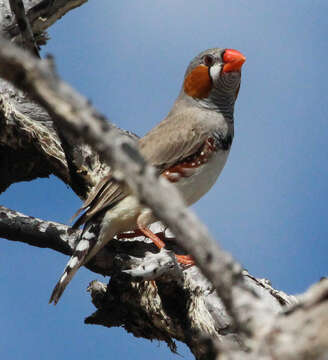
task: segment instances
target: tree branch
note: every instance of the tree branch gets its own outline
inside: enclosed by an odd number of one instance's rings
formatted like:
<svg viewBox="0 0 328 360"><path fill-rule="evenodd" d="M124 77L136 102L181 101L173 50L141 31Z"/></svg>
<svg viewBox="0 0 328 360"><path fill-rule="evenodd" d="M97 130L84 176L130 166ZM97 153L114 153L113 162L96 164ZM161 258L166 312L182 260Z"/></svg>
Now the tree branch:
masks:
<svg viewBox="0 0 328 360"><path fill-rule="evenodd" d="M45 44L47 37L43 32L69 11L87 2L87 0L30 0L25 2L25 6L27 9L27 18L31 26L33 33L37 35L37 41L39 45ZM4 10L0 13L3 17L1 22L2 28L2 33L4 33L15 42L20 41L20 32L18 24L12 21L11 15L8 10ZM0 2L0 7L6 5L1 5L2 0Z"/></svg>
<svg viewBox="0 0 328 360"><path fill-rule="evenodd" d="M64 254L71 255L75 247L75 244L80 234L80 230L74 230L65 225L53 222L46 221L23 214L9 209L2 206L0 206L0 236L9 240L23 242L33 246L44 248L49 248L60 252Z"/></svg>
<svg viewBox="0 0 328 360"><path fill-rule="evenodd" d="M0 180L0 193L5 190L13 183L20 181L28 181L40 177L46 177L53 173L71 187L77 195L84 199L92 188L108 171L108 166L102 162L94 151L81 140L69 137L65 143L65 137L59 138L52 120L46 111L21 92L14 88L7 82L0 80L0 162L2 173ZM30 0L24 4L28 10L27 21L35 22L41 20L42 26L51 25L45 19L50 16L58 19L65 12L81 4L86 1L50 1ZM5 34L11 38L19 34L17 24L12 22L12 15L7 1L0 0L0 23ZM9 0L15 5L18 0ZM20 35L15 39L20 43ZM38 31L34 29L34 34Z"/></svg>
<svg viewBox="0 0 328 360"><path fill-rule="evenodd" d="M97 281L90 284L89 289L94 304L98 310L86 319L85 323L102 325L107 327L122 326L136 336L166 341L173 352L176 348L173 339L177 339L186 343L198 359L204 356L212 347L209 338L219 340L221 344L230 349L242 349L239 343L239 337L235 334L230 318L210 283L204 278L195 266L182 271L177 263L173 252L163 249L158 254L156 247L145 237L129 237L130 234L122 234L119 238L112 240L87 266L91 271L112 276L108 286ZM11 240L24 242L33 246L49 248L68 255L72 254L80 232L58 223L41 220L1 207L0 212L0 236ZM281 311L281 305L297 303L295 298L273 289L267 281L256 279L244 271L242 276L249 287L263 303L275 313ZM168 231L163 231L163 226L158 223L152 225L152 230L162 237L169 246L173 247L175 240ZM262 318L262 323L270 317L270 311L267 318ZM174 247L174 252L179 250Z"/></svg>
<svg viewBox="0 0 328 360"><path fill-rule="evenodd" d="M22 37L22 41L23 47L31 53L40 58L38 47L35 42L33 33L29 21L26 16L24 4L22 0L9 0L10 6L12 11L15 15L16 21L18 25Z"/></svg>
<svg viewBox="0 0 328 360"><path fill-rule="evenodd" d="M320 359L328 350L326 332L328 320L327 312L328 280L320 282L298 300L272 288L268 281L254 278L246 272L242 274L244 281L257 297L267 312L263 311L258 314L257 326L250 343L246 343L247 353L239 341L240 337L234 331L230 319L210 283L203 277L196 267L186 269L182 272L171 253L153 254L149 251L156 251L152 244L147 243L145 239L131 238L127 235L119 239L112 240L106 248L102 250L88 266L92 271L112 276L108 286L98 282L92 282L89 287L93 302L98 310L86 319L86 323L107 326L122 326L136 336L166 341L171 349L175 351L174 338L186 342L198 359L208 358L209 354L219 354L221 359L269 359L273 358L304 359ZM39 247L46 247L70 255L74 249L79 230L73 231L67 226L30 217L1 207L0 212L0 236L16 241L21 241ZM290 341L286 341L287 336L294 344L292 352L294 357L290 357ZM281 305L288 306L287 310L281 313ZM165 237L165 242L170 243L169 232ZM316 352L308 358L309 349ZM198 336L206 333L211 339ZM163 228L151 229L156 232ZM247 311L247 303L243 311ZM156 285L151 281L156 279Z"/></svg>
<svg viewBox="0 0 328 360"><path fill-rule="evenodd" d="M18 94L17 91L0 80L0 149L1 155L0 159L1 165L0 192L4 191L9 186L15 182L27 180L31 180L37 177L43 177L55 174L66 183L70 182L66 161L60 142L52 124L50 117L41 107L34 104L22 94Z"/></svg>

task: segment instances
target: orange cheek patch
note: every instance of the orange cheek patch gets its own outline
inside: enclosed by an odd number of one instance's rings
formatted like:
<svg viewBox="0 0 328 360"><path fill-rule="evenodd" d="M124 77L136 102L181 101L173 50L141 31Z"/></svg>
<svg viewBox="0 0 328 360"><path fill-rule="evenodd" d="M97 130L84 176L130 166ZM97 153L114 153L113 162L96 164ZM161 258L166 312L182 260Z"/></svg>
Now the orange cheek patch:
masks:
<svg viewBox="0 0 328 360"><path fill-rule="evenodd" d="M186 94L192 97L201 99L208 96L212 86L212 83L209 74L208 67L203 65L199 65L193 70L189 73L184 82L184 90Z"/></svg>

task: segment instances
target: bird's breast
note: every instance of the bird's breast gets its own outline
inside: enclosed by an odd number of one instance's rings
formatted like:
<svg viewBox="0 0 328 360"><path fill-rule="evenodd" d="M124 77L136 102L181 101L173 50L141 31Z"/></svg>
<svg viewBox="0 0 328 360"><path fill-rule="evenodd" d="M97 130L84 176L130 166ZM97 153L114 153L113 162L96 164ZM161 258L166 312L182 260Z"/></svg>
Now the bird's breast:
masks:
<svg viewBox="0 0 328 360"><path fill-rule="evenodd" d="M204 195L209 191L216 181L222 170L226 162L230 150L217 150L207 162L197 167L193 168L190 176L181 177L175 184L182 195L185 201L188 206L194 203L200 199Z"/></svg>
<svg viewBox="0 0 328 360"><path fill-rule="evenodd" d="M186 201L187 205L190 205L197 201L206 193L207 193L216 181L226 162L229 153L231 142L229 144L223 144L221 140L215 136L208 138L202 148L198 152L166 170L163 174L170 182L174 183Z"/></svg>

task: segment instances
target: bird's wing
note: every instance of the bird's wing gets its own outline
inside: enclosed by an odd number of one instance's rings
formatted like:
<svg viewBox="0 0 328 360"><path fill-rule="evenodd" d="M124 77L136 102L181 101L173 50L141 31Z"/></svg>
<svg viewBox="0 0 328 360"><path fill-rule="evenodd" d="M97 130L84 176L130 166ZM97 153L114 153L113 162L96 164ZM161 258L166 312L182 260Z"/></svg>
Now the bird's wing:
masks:
<svg viewBox="0 0 328 360"><path fill-rule="evenodd" d="M193 111L185 111L168 117L143 137L139 141L139 150L146 160L152 165L158 168L160 173L171 167L197 152L204 143L207 137L208 137L209 129L204 126L204 122L199 121Z"/></svg>
<svg viewBox="0 0 328 360"><path fill-rule="evenodd" d="M139 140L139 150L144 157L149 163L157 168L160 173L193 154L203 145L208 135L208 128L204 128L202 124L192 112L185 111L168 117L154 128L144 137ZM110 174L100 181L73 218L77 217L83 210L84 212L72 227L76 228L90 220L96 213L109 208L123 198L128 194L128 189L121 184L115 181Z"/></svg>
<svg viewBox="0 0 328 360"><path fill-rule="evenodd" d="M127 195L127 189L121 184L116 181L112 178L111 173L105 177L96 185L94 189L86 200L81 208L75 214L72 219L76 218L81 212L85 211L84 212L73 225L74 228L78 228L81 225L85 223L90 219L97 213L105 209L110 207L117 202L122 199Z"/></svg>

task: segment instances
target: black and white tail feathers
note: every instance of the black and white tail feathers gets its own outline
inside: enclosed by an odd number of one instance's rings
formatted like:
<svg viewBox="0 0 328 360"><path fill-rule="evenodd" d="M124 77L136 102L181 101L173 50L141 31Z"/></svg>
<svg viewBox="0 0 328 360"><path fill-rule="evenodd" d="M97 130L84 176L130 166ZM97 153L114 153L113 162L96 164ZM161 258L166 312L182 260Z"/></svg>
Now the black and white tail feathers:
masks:
<svg viewBox="0 0 328 360"><path fill-rule="evenodd" d="M53 302L55 306L56 305L65 289L77 271L86 261L85 261L96 243L98 238L100 227L99 222L91 222L86 224L81 235L79 242L78 242L73 254L65 267L64 271L54 289L50 298L49 303Z"/></svg>

